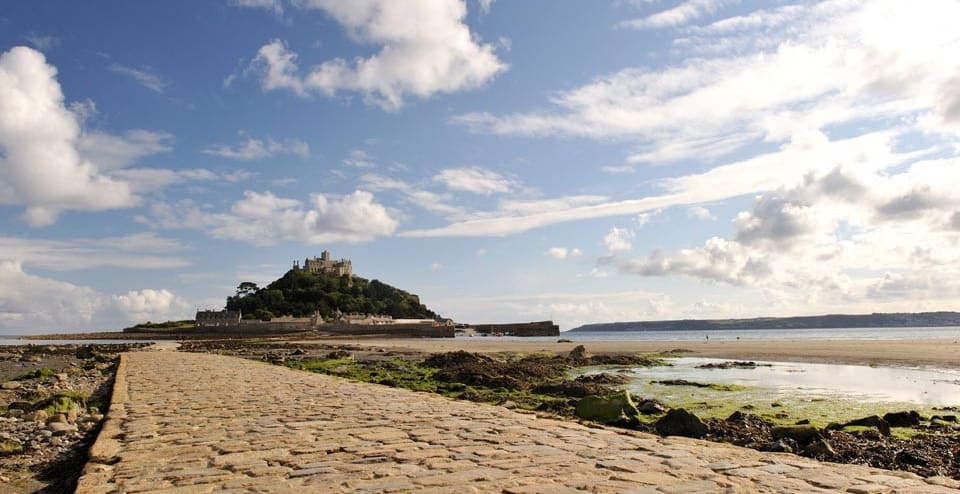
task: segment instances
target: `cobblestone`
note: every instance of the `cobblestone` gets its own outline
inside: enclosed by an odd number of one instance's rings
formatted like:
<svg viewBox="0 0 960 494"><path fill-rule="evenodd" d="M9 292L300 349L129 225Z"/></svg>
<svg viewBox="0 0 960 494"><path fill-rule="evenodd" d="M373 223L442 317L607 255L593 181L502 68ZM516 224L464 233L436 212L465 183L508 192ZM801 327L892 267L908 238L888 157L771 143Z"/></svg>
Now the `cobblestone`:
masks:
<svg viewBox="0 0 960 494"><path fill-rule="evenodd" d="M483 492L524 493L611 492L666 493L837 492L891 493L960 492L952 479L926 478L861 466L823 463L784 454L768 453L684 438L668 438L538 417L532 414L292 370L262 363L221 356L163 351L123 354L108 417L76 493L341 492Z"/></svg>

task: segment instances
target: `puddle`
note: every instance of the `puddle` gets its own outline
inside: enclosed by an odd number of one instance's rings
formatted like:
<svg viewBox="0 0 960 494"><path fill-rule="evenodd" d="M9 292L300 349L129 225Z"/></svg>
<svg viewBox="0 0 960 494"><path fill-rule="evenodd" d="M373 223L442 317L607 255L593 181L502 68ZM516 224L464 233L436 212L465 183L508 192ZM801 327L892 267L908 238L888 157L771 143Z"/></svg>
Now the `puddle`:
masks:
<svg viewBox="0 0 960 494"><path fill-rule="evenodd" d="M960 370L920 369L808 363L756 362L763 365L755 368L701 369L699 365L724 362L720 359L690 358L671 359L673 367L632 368L619 371L632 380L626 387L635 395L659 400L670 406L692 409L705 416L723 417L745 406L756 414L767 415L781 414L780 420L808 418L819 422L845 420L859 416L909 409L915 409L924 413L935 413L932 407L960 405ZM651 382L681 380L709 384L735 385L734 392L688 386L669 386ZM598 369L586 373L604 372Z"/></svg>

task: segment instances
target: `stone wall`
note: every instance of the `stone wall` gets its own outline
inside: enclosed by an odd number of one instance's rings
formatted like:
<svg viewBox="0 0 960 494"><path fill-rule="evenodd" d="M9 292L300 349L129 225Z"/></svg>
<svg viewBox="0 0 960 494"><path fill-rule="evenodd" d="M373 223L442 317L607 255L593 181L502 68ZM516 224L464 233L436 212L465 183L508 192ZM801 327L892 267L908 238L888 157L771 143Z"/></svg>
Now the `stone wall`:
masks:
<svg viewBox="0 0 960 494"><path fill-rule="evenodd" d="M440 338L454 338L454 328L447 326L435 326L431 323L417 324L379 324L375 325L334 323L321 325L315 328L321 332L338 335L370 335L394 337L417 337Z"/></svg>
<svg viewBox="0 0 960 494"><path fill-rule="evenodd" d="M559 326L550 321L539 321L541 322L517 323L495 324L473 324L469 327L481 334L501 334L507 336L559 336Z"/></svg>

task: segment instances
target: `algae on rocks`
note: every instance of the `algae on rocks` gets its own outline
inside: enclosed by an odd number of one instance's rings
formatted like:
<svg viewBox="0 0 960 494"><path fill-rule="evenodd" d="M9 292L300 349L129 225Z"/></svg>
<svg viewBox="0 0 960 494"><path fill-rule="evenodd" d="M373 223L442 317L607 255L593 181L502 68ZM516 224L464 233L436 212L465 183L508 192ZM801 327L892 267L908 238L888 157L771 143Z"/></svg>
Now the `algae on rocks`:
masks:
<svg viewBox="0 0 960 494"><path fill-rule="evenodd" d="M603 423L613 423L638 420L639 411L628 390L623 390L616 393L604 396L591 395L580 399L575 409L575 414L582 419L591 420Z"/></svg>

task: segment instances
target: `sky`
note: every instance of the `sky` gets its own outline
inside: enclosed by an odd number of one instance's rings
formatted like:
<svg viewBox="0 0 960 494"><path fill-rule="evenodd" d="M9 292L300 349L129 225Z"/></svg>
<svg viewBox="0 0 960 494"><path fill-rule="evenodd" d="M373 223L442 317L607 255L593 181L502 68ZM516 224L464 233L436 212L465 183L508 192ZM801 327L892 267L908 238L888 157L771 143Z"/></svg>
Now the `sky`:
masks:
<svg viewBox="0 0 960 494"><path fill-rule="evenodd" d="M457 321L481 323L553 319L565 329L592 322L942 310L960 308L960 0L839 0L173 0L166 2L82 1L8 2L0 11L0 334L113 330L138 322L190 318L197 309L219 309L242 281L267 284L299 261L328 249L335 258L351 258L356 274L415 292L428 307Z"/></svg>

